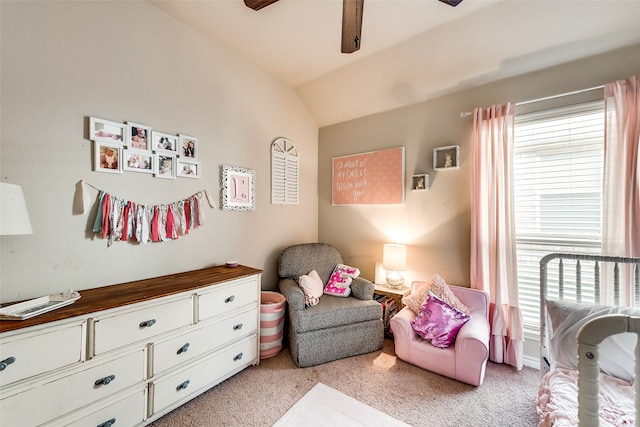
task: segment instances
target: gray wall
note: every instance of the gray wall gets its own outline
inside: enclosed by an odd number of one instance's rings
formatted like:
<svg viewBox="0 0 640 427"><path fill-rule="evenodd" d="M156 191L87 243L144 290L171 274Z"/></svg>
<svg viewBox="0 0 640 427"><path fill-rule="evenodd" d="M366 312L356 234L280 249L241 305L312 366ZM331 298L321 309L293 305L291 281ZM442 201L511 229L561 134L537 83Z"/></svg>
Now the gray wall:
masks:
<svg viewBox="0 0 640 427"><path fill-rule="evenodd" d="M383 244L391 242L408 244L408 269L405 276L409 280L428 280L435 272L441 275L450 283L468 286L470 274L470 237L472 150L472 116L460 119L460 112L469 112L478 107L486 108L494 104L523 101L585 89L640 73L640 44L632 47L533 73L485 85L407 107L331 126L321 128L319 142L319 239L342 249L347 262L358 267L364 276L374 279L375 262L381 260ZM406 146L406 200L404 204L368 206L364 205L331 206L331 164L334 157L387 148ZM459 169L434 171L432 167L433 148L457 144L461 148L461 165ZM427 191L410 191L411 175L429 173L432 187Z"/></svg>
<svg viewBox="0 0 640 427"><path fill-rule="evenodd" d="M4 302L40 296L68 289L78 290L200 268L232 260L265 270L262 287L276 289L276 259L281 249L289 244L317 240L317 127L294 92L145 2L0 2L1 21L1 180L22 185L35 234L26 236L4 236L0 238L1 272L0 301ZM142 245L114 241L112 246L88 233L96 209L84 214L73 214L75 185L81 179L111 194L150 205L176 201L205 188L215 199L216 209L206 208L206 224L180 240ZM200 180L186 179L167 180L130 172L120 175L92 172L92 145L88 138L88 116L141 123L170 134L185 133L199 137L202 176ZM288 137L300 150L300 205L294 206L270 205L270 142L278 136ZM232 212L219 210L219 167L225 164L256 170L256 210L252 212ZM98 192L91 190L92 203Z"/></svg>
<svg viewBox="0 0 640 427"><path fill-rule="evenodd" d="M476 108L509 102L520 102L590 88L640 73L640 44L583 60L482 86L411 106L331 126L321 128L319 138L319 240L332 244L341 249L347 264L357 266L365 278L375 279L375 261L382 261L383 243L395 242L408 244L408 269L405 273L405 281L428 280L435 273L439 274L450 284L469 286L470 272L472 117L460 118L460 112L469 112ZM369 206L361 205L331 206L331 158L398 146L406 146L406 200L404 204ZM458 169L434 171L432 167L433 148L456 144L460 145L462 166ZM525 331L525 364L537 368L539 355L538 335ZM428 191L410 191L411 175L428 173L432 184Z"/></svg>

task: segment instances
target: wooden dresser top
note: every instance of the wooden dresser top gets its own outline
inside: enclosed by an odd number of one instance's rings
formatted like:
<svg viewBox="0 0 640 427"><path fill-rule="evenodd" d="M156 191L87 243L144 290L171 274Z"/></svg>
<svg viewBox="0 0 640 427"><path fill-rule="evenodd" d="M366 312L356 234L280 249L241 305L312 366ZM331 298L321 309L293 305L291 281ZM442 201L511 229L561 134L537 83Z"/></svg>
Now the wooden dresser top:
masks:
<svg viewBox="0 0 640 427"><path fill-rule="evenodd" d="M240 265L233 268L218 266L124 283L78 291L81 297L72 304L25 320L0 320L0 333L84 315L96 312L176 294L248 276L259 274L262 270Z"/></svg>

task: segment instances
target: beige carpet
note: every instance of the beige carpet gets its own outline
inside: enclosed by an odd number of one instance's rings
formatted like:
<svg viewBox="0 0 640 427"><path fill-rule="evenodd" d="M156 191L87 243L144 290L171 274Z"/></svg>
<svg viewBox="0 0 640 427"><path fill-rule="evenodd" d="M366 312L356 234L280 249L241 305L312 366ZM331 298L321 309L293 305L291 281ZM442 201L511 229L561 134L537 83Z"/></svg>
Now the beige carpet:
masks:
<svg viewBox="0 0 640 427"><path fill-rule="evenodd" d="M153 423L152 427L267 427L272 426L311 389L318 383L322 383L413 427L486 427L537 427L538 421L535 406L539 376L537 370L525 367L521 372L505 365L489 363L483 385L476 388L421 369L400 360L394 354L393 341L386 339L382 351L340 360L309 368L296 368L286 348L275 357L262 360L258 366L251 366Z"/></svg>
<svg viewBox="0 0 640 427"><path fill-rule="evenodd" d="M313 427L410 427L409 425L394 418L319 382L308 392L274 424L274 427L298 427L302 426Z"/></svg>

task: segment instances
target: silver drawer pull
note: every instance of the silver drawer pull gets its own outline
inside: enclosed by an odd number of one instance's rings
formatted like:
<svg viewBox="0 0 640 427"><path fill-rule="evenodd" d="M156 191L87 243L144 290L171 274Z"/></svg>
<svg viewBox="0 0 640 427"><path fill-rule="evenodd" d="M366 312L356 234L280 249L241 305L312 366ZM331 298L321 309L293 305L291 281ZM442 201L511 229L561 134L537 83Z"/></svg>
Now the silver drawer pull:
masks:
<svg viewBox="0 0 640 427"><path fill-rule="evenodd" d="M237 331L238 330L242 329L243 325L242 323L238 324L237 324L233 326L233 330Z"/></svg>
<svg viewBox="0 0 640 427"><path fill-rule="evenodd" d="M114 418L111 419L102 423L96 426L99 427L110 427L114 424L116 423L116 419Z"/></svg>
<svg viewBox="0 0 640 427"><path fill-rule="evenodd" d="M95 386L106 385L107 385L114 380L115 380L115 375L109 375L109 376L96 380L94 384Z"/></svg>
<svg viewBox="0 0 640 427"><path fill-rule="evenodd" d="M142 328L149 327L153 326L156 322L156 320L154 319L149 319L151 320L144 321L139 324L139 327Z"/></svg>
<svg viewBox="0 0 640 427"><path fill-rule="evenodd" d="M177 354L181 354L187 352L190 346L190 344L189 343L185 343L179 350L178 348Z"/></svg>
<svg viewBox="0 0 640 427"><path fill-rule="evenodd" d="M16 358L14 357L10 357L0 362L0 371L1 371L8 367L8 365L9 365L15 362Z"/></svg>
<svg viewBox="0 0 640 427"><path fill-rule="evenodd" d="M237 354L233 359L233 361L238 361L242 359L243 355L242 351L241 353Z"/></svg>
<svg viewBox="0 0 640 427"><path fill-rule="evenodd" d="M235 295L232 295L227 298L226 298L224 302L227 303L233 302L235 298Z"/></svg>
<svg viewBox="0 0 640 427"><path fill-rule="evenodd" d="M190 380L187 380L177 386L176 389L177 391L186 389L189 385L190 384Z"/></svg>

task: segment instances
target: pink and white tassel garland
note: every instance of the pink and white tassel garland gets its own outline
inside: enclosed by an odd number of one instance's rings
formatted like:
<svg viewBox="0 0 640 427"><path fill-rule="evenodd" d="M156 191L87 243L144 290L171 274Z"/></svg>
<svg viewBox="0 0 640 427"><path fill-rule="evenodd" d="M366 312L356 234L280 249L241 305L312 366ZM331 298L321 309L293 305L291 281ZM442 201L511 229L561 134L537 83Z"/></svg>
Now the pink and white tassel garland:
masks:
<svg viewBox="0 0 640 427"><path fill-rule="evenodd" d="M117 197L82 181L80 191L84 191L84 186L88 185L98 191L98 201L99 205L93 227L93 232L104 239L108 239L109 246L115 241L129 241L145 244L151 242L160 242L178 239L204 224L205 217L202 202L205 197L211 209L215 206L207 190L202 190L184 199L167 204L153 205L144 205ZM83 194L82 201L86 200Z"/></svg>

